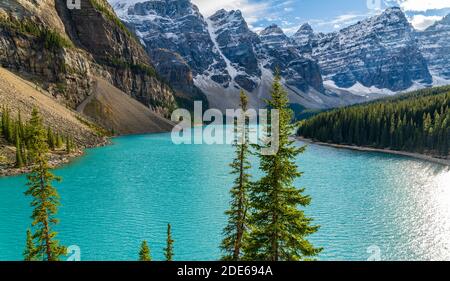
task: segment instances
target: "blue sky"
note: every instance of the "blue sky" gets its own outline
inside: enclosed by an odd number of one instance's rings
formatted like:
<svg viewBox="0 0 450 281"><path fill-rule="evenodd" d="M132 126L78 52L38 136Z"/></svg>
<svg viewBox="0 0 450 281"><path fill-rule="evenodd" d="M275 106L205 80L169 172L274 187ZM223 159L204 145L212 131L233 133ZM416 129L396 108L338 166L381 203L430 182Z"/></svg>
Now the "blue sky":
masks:
<svg viewBox="0 0 450 281"><path fill-rule="evenodd" d="M242 10L245 18L253 30L258 31L271 24L275 23L282 27L286 33L291 34L295 32L302 23L309 22L316 31L325 32L329 32L334 31L354 23L360 20L376 14L390 6L398 6L403 9L411 23L418 29L424 29L450 12L450 0L191 0L196 4L205 15L210 15L220 8L231 9L238 9Z"/></svg>

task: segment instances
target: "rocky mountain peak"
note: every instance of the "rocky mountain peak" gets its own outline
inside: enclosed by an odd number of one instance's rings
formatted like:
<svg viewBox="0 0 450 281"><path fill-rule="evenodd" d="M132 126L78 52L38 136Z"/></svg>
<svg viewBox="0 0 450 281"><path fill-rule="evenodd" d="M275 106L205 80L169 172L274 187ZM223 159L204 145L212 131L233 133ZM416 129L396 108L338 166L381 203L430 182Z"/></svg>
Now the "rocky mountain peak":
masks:
<svg viewBox="0 0 450 281"><path fill-rule="evenodd" d="M388 89L395 92L406 90L417 84L429 85L433 82L425 60L419 49L413 28L402 11L398 8L389 8L381 14L356 23L335 33L327 34L321 37L313 51L313 56L319 60L325 80L332 80L339 88L349 88L359 83L366 87L374 87L380 89Z"/></svg>
<svg viewBox="0 0 450 281"><path fill-rule="evenodd" d="M258 64L258 60L254 46L259 43L259 39L257 35L251 31L242 15L241 11L237 10L226 11L222 9L217 12L208 19L209 26L211 35L216 46L223 57L227 64L227 69L233 80L239 86L250 92L254 90L257 86L258 79L261 74Z"/></svg>
<svg viewBox="0 0 450 281"><path fill-rule="evenodd" d="M225 9L221 9L211 16L209 18L213 23L214 21L214 25L219 26L223 29L234 28L234 29L239 28L241 29L241 32L246 32L250 31L246 22L240 10L236 10L226 11Z"/></svg>
<svg viewBox="0 0 450 281"><path fill-rule="evenodd" d="M450 27L450 14L449 14L440 20L436 22L425 30L425 32L428 31L436 31L445 29L449 29Z"/></svg>
<svg viewBox="0 0 450 281"><path fill-rule="evenodd" d="M313 29L309 23L305 23L301 25L299 29L294 36L301 34L308 33L314 33Z"/></svg>
<svg viewBox="0 0 450 281"><path fill-rule="evenodd" d="M292 40L298 45L299 49L301 49L302 53L310 53L312 52L312 48L313 42L316 38L316 36L313 29L309 23L304 23L292 37Z"/></svg>
<svg viewBox="0 0 450 281"><path fill-rule="evenodd" d="M445 24L450 25L450 14L446 15L441 21L441 23Z"/></svg>
<svg viewBox="0 0 450 281"><path fill-rule="evenodd" d="M270 48L276 48L289 45L290 42L289 37L287 37L283 31L278 25L274 24L266 28L262 31L260 32L259 36L263 44Z"/></svg>
<svg viewBox="0 0 450 281"><path fill-rule="evenodd" d="M278 25L274 24L273 24L269 26L268 27L261 31L260 36L277 35L285 35L283 31Z"/></svg>
<svg viewBox="0 0 450 281"><path fill-rule="evenodd" d="M443 79L443 81L437 81L437 84L448 84L450 80L450 15L448 15L422 32L417 32L417 36L420 44L420 48L422 53L427 60L431 74L435 77L435 80Z"/></svg>

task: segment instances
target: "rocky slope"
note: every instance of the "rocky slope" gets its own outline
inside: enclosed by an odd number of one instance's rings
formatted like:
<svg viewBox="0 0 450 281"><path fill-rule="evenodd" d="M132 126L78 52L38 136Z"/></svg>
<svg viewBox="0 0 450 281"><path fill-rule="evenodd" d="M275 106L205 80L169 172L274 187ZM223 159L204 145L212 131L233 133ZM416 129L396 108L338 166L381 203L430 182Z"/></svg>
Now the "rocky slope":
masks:
<svg viewBox="0 0 450 281"><path fill-rule="evenodd" d="M419 39L421 51L428 62L428 64L431 74L437 79L450 80L450 15L448 15L441 20L437 22L423 31L417 33Z"/></svg>
<svg viewBox="0 0 450 281"><path fill-rule="evenodd" d="M151 111L150 109L113 86L103 79L96 79L95 84L95 93L83 102L76 110L91 118L94 122L119 135L150 133L169 131L174 127L173 123Z"/></svg>
<svg viewBox="0 0 450 281"><path fill-rule="evenodd" d="M429 72L427 62L420 51L414 30L403 13L399 8L390 8L380 15L365 20L334 33L326 34L315 34L309 26L305 25L294 35L294 39L298 45L300 50L309 53L318 60L324 79L332 81L338 88L349 88L358 83L367 88L372 87L389 90L393 92L404 91L417 84L424 86L432 84L432 78Z"/></svg>
<svg viewBox="0 0 450 281"><path fill-rule="evenodd" d="M33 108L37 108L44 117L44 121L45 125L51 127L55 132L59 132L60 134L73 136L76 141L80 146L87 147L92 147L104 142L104 138L94 129L84 117L73 110L69 109L55 100L52 95L37 85L22 78L4 68L0 67L0 105L9 109L15 119L20 110L23 120L28 120L31 114Z"/></svg>
<svg viewBox="0 0 450 281"><path fill-rule="evenodd" d="M162 115L168 115L176 106L173 93L170 87L159 79L147 54L138 41L118 19L107 2L103 0L81 0L81 9L68 10L65 0L45 0L39 1L17 0L8 0L0 2L0 62L4 67L20 72L22 76L34 81L47 90L61 102L74 109L91 95L95 94L95 78L100 77Z"/></svg>

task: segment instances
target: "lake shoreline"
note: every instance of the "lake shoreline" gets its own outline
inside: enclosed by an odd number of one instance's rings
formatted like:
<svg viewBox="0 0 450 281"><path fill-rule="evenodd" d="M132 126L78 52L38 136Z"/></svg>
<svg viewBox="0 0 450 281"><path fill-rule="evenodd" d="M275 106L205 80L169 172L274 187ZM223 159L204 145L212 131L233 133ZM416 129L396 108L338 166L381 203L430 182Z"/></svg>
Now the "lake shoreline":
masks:
<svg viewBox="0 0 450 281"><path fill-rule="evenodd" d="M432 156L418 153L407 152L403 151L399 151L387 149L383 149L367 147L351 145L347 145L328 143L321 142L306 138L297 136L296 137L297 140L312 144L331 147L339 149L345 149L363 152L376 152L390 154L394 155L405 156L438 164L450 167L450 159L437 158Z"/></svg>
<svg viewBox="0 0 450 281"><path fill-rule="evenodd" d="M86 148L87 149L101 147L103 147L111 144L111 140L108 136L102 139L104 140L95 145L79 149L69 154L63 151L50 152L48 162L51 169L56 169L64 165L69 164L74 160L80 157L84 156ZM33 167L29 166L18 168L14 166L10 165L1 167L0 172L0 178L18 176L30 173Z"/></svg>

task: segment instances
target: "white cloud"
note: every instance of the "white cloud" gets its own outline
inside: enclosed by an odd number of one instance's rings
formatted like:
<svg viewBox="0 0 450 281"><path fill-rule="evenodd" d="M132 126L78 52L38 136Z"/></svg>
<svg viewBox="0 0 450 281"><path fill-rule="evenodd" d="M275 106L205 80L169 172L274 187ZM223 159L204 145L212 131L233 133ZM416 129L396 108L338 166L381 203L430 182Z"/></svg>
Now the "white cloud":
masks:
<svg viewBox="0 0 450 281"><path fill-rule="evenodd" d="M357 22L359 20L366 18L370 16L370 14L344 14L339 16L338 16L330 20L310 20L309 22L316 25L320 27L324 27L327 26L332 27L335 29L337 29L343 26L347 26Z"/></svg>
<svg viewBox="0 0 450 281"><path fill-rule="evenodd" d="M255 17L262 16L267 9L269 8L270 4L266 3L252 3L248 0L218 0L220 1L214 0L192 0L192 2L198 6L201 12L205 16L209 16L213 14L217 11L221 9L232 10L236 10L237 9L241 10L244 15L250 17Z"/></svg>
<svg viewBox="0 0 450 281"><path fill-rule="evenodd" d="M415 28L419 30L424 30L428 27L432 25L437 21L441 20L444 17L440 16L430 16L418 15L414 15L410 20L411 23L414 27Z"/></svg>
<svg viewBox="0 0 450 281"><path fill-rule="evenodd" d="M387 0L387 4L393 5L391 4L397 5L403 9L404 11L417 12L425 12L429 10L437 10L446 8L450 8L450 0Z"/></svg>

